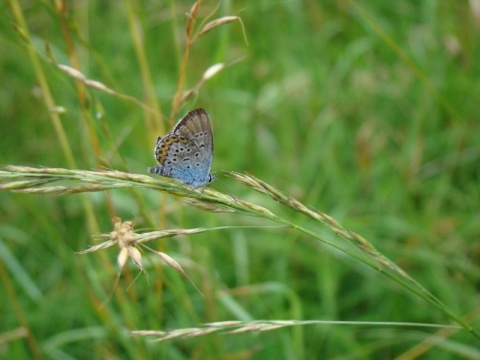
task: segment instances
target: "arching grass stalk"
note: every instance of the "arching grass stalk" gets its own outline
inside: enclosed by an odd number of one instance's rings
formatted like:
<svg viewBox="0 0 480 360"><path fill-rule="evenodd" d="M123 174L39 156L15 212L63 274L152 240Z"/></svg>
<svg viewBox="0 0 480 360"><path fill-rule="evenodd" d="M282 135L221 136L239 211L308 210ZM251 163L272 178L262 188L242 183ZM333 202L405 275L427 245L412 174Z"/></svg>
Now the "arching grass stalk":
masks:
<svg viewBox="0 0 480 360"><path fill-rule="evenodd" d="M392 322L363 322L319 320L297 321L293 320L283 321L259 320L257 321L227 321L203 324L199 327L191 328L176 329L169 331L156 331L146 330L132 331L132 335L147 336L151 336L156 337L158 341L162 341L181 338L188 338L197 337L219 332L226 334L232 334L256 331L262 332L269 331L292 326L319 325L327 325L374 326L406 327L431 328L447 328L453 330L461 328L457 326L452 326L429 324L414 323Z"/></svg>
<svg viewBox="0 0 480 360"><path fill-rule="evenodd" d="M217 212L231 212L259 217L281 224L301 232L321 242L345 253L393 280L412 293L420 297L441 311L475 336L480 338L477 332L437 298L401 269L392 261L382 254L369 242L359 235L345 228L331 217L319 211L309 208L295 199L287 196L270 185L250 175L235 173L229 173L232 177L253 189L270 197L281 204L293 210L304 214L330 229L337 236L333 241L309 229L294 223L275 214L266 208L219 192L211 189L195 190L148 176L114 171L97 171L71 170L59 168L35 168L19 166L5 166L0 169L0 191L5 190L27 193L63 195L133 187L148 190L162 191L181 198L184 201L207 210ZM58 181L62 181L62 185L52 185Z"/></svg>

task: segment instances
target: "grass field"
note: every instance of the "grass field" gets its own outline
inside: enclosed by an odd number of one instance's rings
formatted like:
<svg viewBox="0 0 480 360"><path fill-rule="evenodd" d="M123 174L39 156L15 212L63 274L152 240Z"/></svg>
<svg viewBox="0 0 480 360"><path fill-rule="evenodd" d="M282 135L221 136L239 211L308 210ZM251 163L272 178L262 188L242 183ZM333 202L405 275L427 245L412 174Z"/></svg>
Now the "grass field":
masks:
<svg viewBox="0 0 480 360"><path fill-rule="evenodd" d="M0 112L1 145L0 158L0 359L480 359L480 80L480 1L437 0L413 1L205 1L194 6L193 1L6 1L0 5ZM211 118L216 145L212 169L218 179L206 189L188 190L167 179L146 173L148 167L157 165L152 153L157 136L167 133L178 118L198 106L206 109ZM127 232L112 233L114 217L121 218ZM149 242L118 243L127 237ZM108 249L92 247L107 241Z"/></svg>

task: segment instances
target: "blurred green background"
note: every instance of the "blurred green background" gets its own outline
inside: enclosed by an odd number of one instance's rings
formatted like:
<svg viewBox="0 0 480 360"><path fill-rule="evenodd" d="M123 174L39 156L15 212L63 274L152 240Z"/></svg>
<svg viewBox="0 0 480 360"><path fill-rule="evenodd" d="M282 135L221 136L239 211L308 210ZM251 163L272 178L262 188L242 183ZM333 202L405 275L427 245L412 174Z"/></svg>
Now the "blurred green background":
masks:
<svg viewBox="0 0 480 360"><path fill-rule="evenodd" d="M371 1L260 1L202 2L195 27L196 31L204 20L233 15L242 18L248 45L238 21L217 27L197 40L191 48L183 89L193 88L210 65L224 62L228 66L210 80L180 109L176 119L195 107L204 107L211 116L215 137L214 171L231 170L252 174L301 201L328 214L367 239L459 315L478 329L480 273L480 105L480 0ZM386 326L312 325L266 332L208 336L159 343L128 335L127 330L163 330L195 327L204 322L231 320L322 320L407 322L452 324L445 315L365 265L291 230L261 228L230 229L156 242L153 246L176 258L205 294L203 299L192 285L169 268L162 268L153 260L145 263L148 273L131 284L139 269L126 269L112 298L108 300L116 279L116 249L82 256L74 254L93 244L92 235L111 232L113 215L136 222L136 230L270 224L251 217L208 213L156 192L117 190L106 193L57 197L0 192L0 262L2 282L0 289L0 357L11 359L48 358L222 359L415 358L439 359L480 358L479 340L464 330L440 333L433 329ZM143 174L156 163L152 155L156 137L167 131L185 48L185 16L194 3L190 1L67 2L65 12L58 11L62 1L9 1L1 3L0 65L0 164L72 168L62 147L38 77L43 75L55 105L65 110L59 116L77 169L109 168ZM78 84L48 60L46 44L59 64L75 67L72 57L87 77L160 110L153 115L132 101ZM308 224L304 217L283 209L220 173L212 187L267 207L300 224ZM17 338L10 332L24 325L32 335ZM26 39L31 42L39 67L27 50ZM91 206L95 221L89 221L84 204Z"/></svg>

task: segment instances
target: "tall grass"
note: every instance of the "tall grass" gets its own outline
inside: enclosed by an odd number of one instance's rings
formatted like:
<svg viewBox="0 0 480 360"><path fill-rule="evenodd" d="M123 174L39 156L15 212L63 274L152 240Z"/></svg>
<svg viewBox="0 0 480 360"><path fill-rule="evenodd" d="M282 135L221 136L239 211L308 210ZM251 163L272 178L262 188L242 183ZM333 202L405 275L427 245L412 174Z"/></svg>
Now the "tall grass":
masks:
<svg viewBox="0 0 480 360"><path fill-rule="evenodd" d="M0 232L3 314L1 329L7 358L55 357L195 358L255 357L268 358L369 357L409 359L424 355L433 358L479 357L477 332L478 300L479 175L478 86L478 44L470 39L479 30L475 1L461 4L454 1L390 4L348 1L340 3L302 2L241 4L200 2L142 3L20 3L10 0L2 20L2 78L7 85L0 93L3 133L0 163L29 166L6 166L0 170L2 218ZM182 113L202 105L212 116L215 138L214 170L224 174L212 189L192 190L145 175L147 167L153 165L152 150L156 136L163 134ZM112 230L114 216L135 222L127 241ZM145 335L152 335L165 341L152 343ZM87 255L74 254L89 248ZM117 244L121 250L106 250Z"/></svg>

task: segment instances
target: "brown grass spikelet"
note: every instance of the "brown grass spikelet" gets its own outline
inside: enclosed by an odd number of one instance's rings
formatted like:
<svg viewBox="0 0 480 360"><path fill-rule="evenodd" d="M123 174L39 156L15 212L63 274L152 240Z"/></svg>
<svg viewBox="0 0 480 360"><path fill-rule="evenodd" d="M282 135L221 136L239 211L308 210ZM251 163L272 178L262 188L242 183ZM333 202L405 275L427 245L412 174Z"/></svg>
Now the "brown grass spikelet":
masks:
<svg viewBox="0 0 480 360"><path fill-rule="evenodd" d="M186 14L187 18L185 26L185 31L187 38L189 37L193 29L196 18L197 18L200 6L200 1L196 1L192 6L189 12Z"/></svg>
<svg viewBox="0 0 480 360"><path fill-rule="evenodd" d="M193 41L197 40L199 38L212 30L217 27L220 26L237 21L239 22L242 29L243 35L246 43L248 46L248 42L245 29L243 22L241 18L237 16L225 16L218 18L211 21L204 25L201 29L194 37L192 40Z"/></svg>
<svg viewBox="0 0 480 360"><path fill-rule="evenodd" d="M110 234L110 239L116 242L120 248L120 252L117 258L117 263L122 270L129 257L133 263L143 271L141 252L135 247L136 240L133 228L135 222L129 221L122 222L121 218L115 216L112 220L114 226L114 230Z"/></svg>

